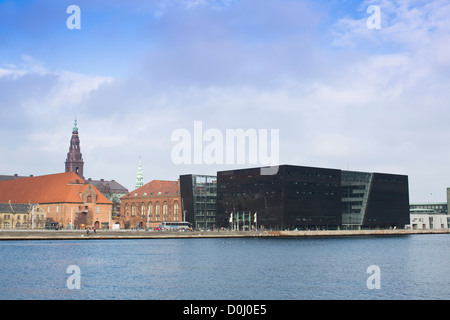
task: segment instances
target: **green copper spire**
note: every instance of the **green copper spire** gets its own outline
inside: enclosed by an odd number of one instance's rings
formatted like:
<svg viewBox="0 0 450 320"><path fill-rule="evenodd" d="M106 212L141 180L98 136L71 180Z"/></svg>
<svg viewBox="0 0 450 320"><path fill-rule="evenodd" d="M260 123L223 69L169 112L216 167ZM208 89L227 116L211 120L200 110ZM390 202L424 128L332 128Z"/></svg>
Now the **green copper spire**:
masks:
<svg viewBox="0 0 450 320"><path fill-rule="evenodd" d="M76 131L78 131L77 124L77 120L75 115L74 125L73 129L74 133Z"/></svg>
<svg viewBox="0 0 450 320"><path fill-rule="evenodd" d="M143 172L142 168L141 159L139 159L139 163L137 175L136 180L136 185L135 189L137 189L143 186Z"/></svg>

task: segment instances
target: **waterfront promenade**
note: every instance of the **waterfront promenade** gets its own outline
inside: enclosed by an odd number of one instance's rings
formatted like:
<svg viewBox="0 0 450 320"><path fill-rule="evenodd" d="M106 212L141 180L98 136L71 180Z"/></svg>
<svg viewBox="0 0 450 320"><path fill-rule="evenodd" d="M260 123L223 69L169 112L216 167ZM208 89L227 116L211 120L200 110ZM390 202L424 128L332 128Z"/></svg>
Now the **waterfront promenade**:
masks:
<svg viewBox="0 0 450 320"><path fill-rule="evenodd" d="M122 230L118 231L100 230L87 232L79 230L63 230L59 231L53 230L0 230L0 240L88 240L127 239L156 239L179 238L238 238L261 237L319 237L362 236L395 236L406 235L437 234L450 233L450 229L431 229L421 230L399 229L391 229L387 230L322 230L300 231L150 231Z"/></svg>

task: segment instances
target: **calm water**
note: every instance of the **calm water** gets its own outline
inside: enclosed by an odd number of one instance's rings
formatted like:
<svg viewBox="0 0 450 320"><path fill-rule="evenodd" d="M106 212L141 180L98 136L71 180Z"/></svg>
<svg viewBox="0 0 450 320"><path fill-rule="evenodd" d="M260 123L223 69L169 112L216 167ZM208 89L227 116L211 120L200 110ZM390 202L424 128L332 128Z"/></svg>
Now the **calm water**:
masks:
<svg viewBox="0 0 450 320"><path fill-rule="evenodd" d="M281 239L161 239L135 240L31 241L0 241L0 299L240 299L278 299L282 300L295 299L450 299L450 234L440 235L419 235L391 237ZM368 290L366 282L371 275L366 272L370 265L377 265L380 269L380 289ZM69 265L77 265L80 269L80 289L68 290L67 279L72 275L66 272Z"/></svg>

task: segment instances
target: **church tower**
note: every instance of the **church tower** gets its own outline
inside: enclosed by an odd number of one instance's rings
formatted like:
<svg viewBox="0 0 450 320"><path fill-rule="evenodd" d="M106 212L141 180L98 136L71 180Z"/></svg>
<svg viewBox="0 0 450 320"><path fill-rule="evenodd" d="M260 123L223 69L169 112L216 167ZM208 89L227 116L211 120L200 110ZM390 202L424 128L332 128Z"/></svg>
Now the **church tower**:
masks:
<svg viewBox="0 0 450 320"><path fill-rule="evenodd" d="M82 157L80 146L80 141L78 133L77 122L76 117L73 129L72 136L70 142L70 146L69 150L65 164L65 172L73 171L84 180L83 169L84 163Z"/></svg>

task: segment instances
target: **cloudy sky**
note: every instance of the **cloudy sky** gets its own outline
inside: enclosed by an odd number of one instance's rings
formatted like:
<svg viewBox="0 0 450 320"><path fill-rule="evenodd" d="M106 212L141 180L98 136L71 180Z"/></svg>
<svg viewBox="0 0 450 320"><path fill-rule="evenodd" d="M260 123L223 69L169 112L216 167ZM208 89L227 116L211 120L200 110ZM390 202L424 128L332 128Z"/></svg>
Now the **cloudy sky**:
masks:
<svg viewBox="0 0 450 320"><path fill-rule="evenodd" d="M223 134L230 129L279 131L279 163L374 172L400 173L409 176L411 202L446 201L446 187L450 187L449 149L450 133L450 2L443 0L354 1L350 0L313 1L293 0L115 0L29 0L0 2L0 174L39 175L63 172L74 120L77 116L86 178L116 180L133 191L140 158L143 166L145 183L155 179L177 179L181 173L214 174L219 170L257 166L250 163L212 164L176 164L171 152L178 143L170 138L176 130L185 129L194 136L194 121L201 121L203 132L212 129ZM380 29L368 28L367 21L374 13L366 11L372 4L380 9ZM80 9L80 29L69 29L67 23L76 21L67 8L75 3ZM200 140L204 147L211 142Z"/></svg>

